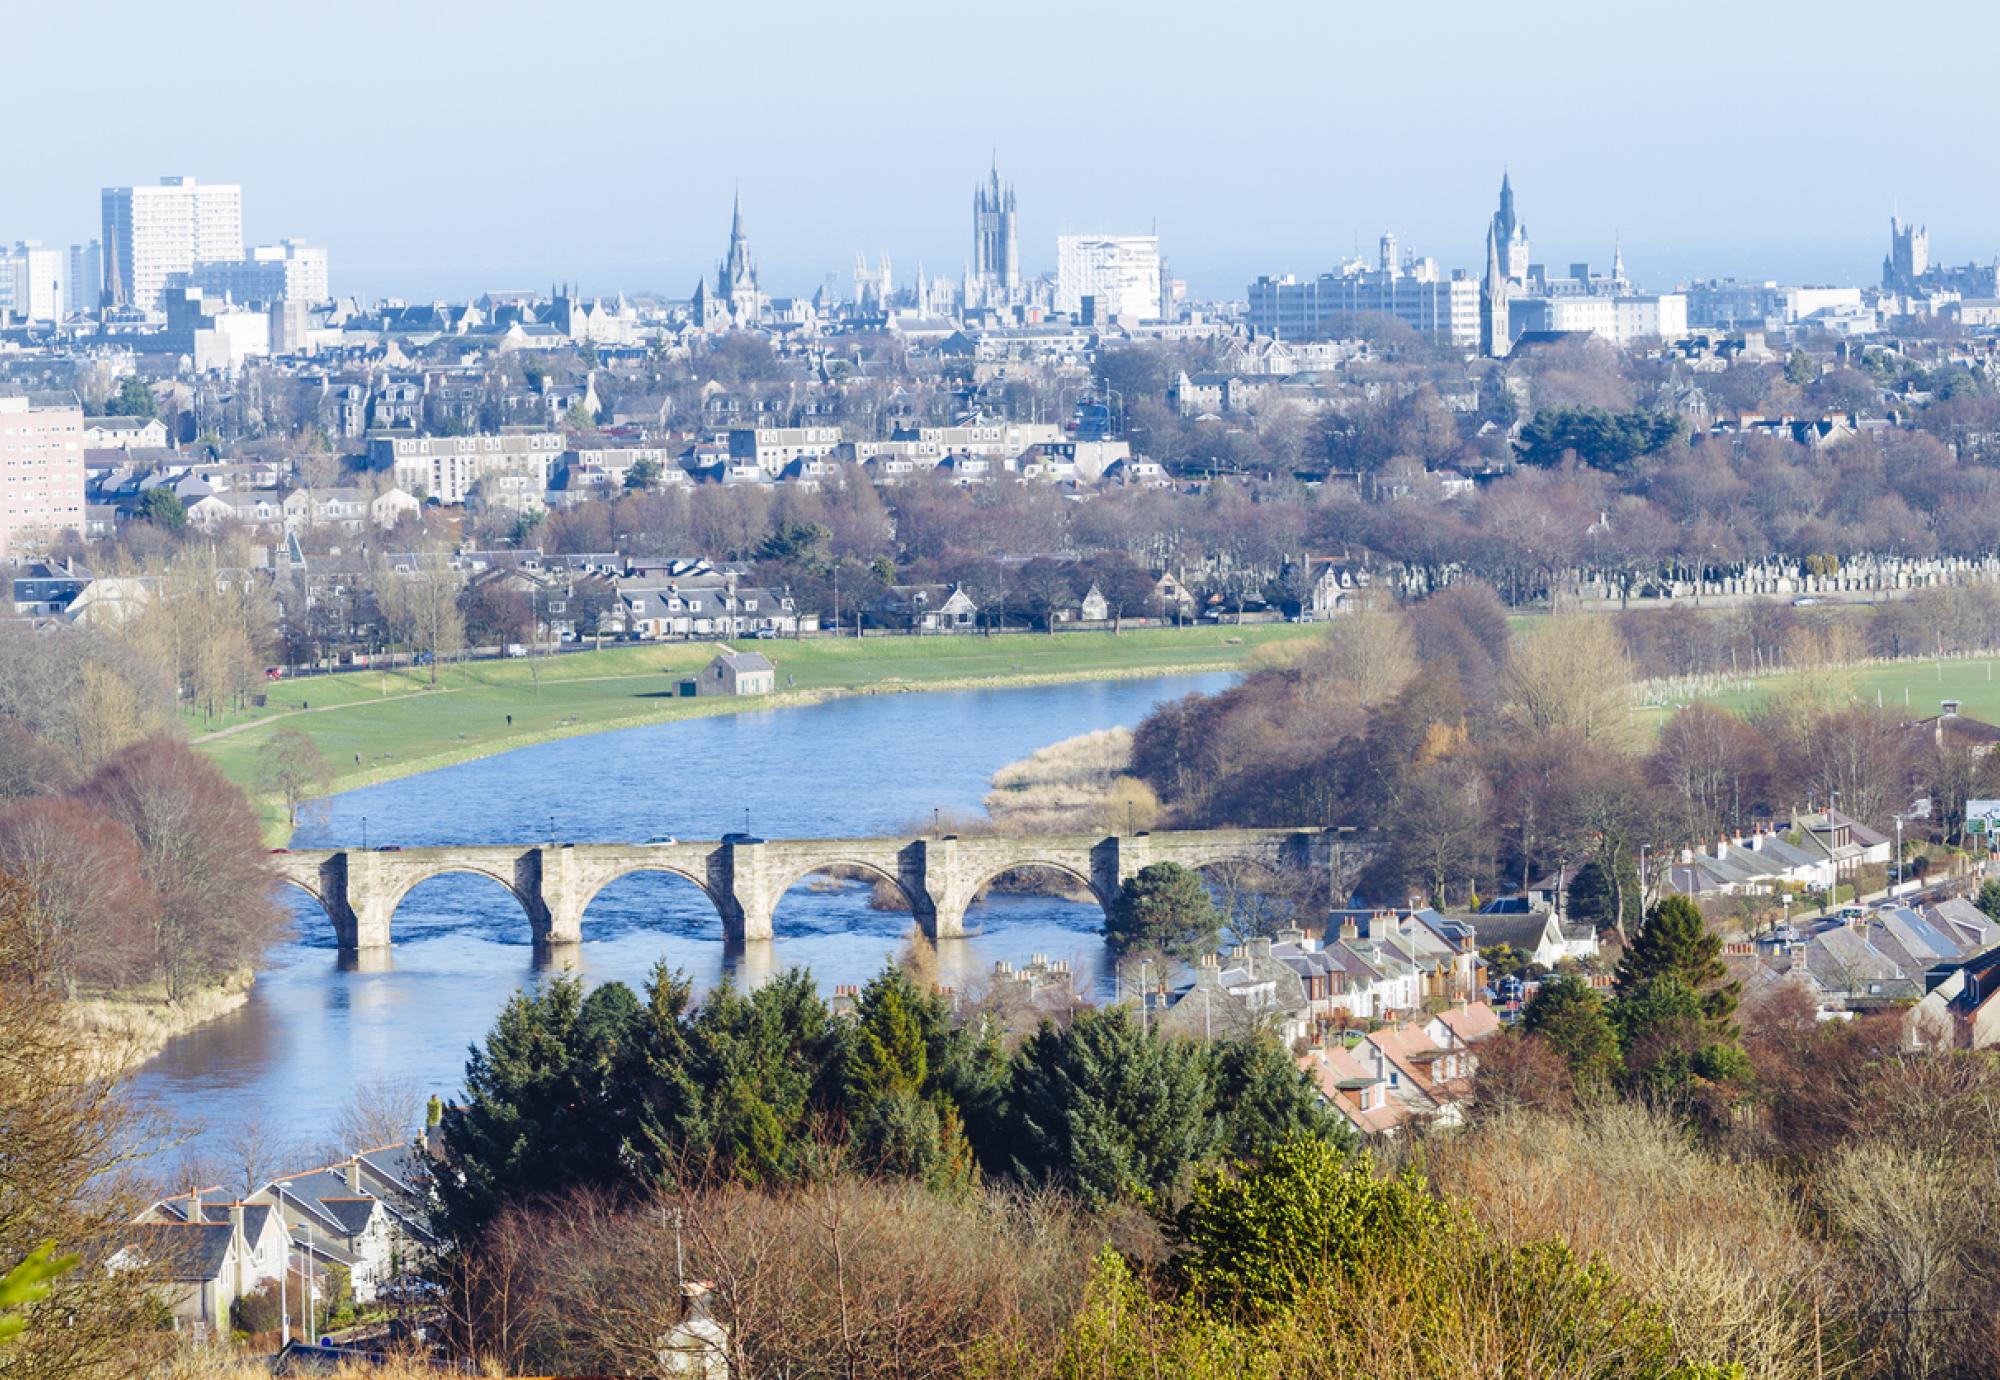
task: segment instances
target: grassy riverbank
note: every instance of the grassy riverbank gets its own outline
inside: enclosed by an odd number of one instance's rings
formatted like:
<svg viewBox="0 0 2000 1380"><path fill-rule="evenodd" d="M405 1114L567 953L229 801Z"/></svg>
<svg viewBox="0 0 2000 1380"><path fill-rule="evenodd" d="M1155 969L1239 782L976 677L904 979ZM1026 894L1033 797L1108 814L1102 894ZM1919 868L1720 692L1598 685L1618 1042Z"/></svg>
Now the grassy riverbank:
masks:
<svg viewBox="0 0 2000 1380"><path fill-rule="evenodd" d="M245 1004L254 980L254 970L246 966L234 972L217 985L201 989L173 1002L161 990L146 988L104 996L86 996L65 1004L64 1017L77 1031L105 1073L122 1072L147 1061L174 1039Z"/></svg>
<svg viewBox="0 0 2000 1380"><path fill-rule="evenodd" d="M1279 624L1037 636L838 639L743 643L769 656L777 666L779 694L754 700L680 699L676 683L708 662L718 648L714 643L631 645L553 657L446 666L432 688L428 670L353 672L273 684L264 707L189 726L196 743L234 779L254 790L259 752L274 732L290 726L308 733L328 759L335 791L408 775L552 739L715 713L768 709L838 695L1023 685L1234 669L1260 647L1314 633L1310 626Z"/></svg>

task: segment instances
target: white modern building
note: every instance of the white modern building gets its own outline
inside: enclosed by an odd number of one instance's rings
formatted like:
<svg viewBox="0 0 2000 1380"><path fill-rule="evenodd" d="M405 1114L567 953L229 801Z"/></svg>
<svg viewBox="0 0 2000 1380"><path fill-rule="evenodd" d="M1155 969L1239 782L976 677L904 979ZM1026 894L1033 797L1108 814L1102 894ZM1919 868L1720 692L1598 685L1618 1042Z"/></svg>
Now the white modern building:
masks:
<svg viewBox="0 0 2000 1380"><path fill-rule="evenodd" d="M494 491L515 489L532 494L537 502L547 487L550 469L566 449L562 433L519 431L455 437L376 436L369 440L370 469L391 471L395 484L406 492L451 504L463 503L476 486L484 486L489 498Z"/></svg>
<svg viewBox="0 0 2000 1380"><path fill-rule="evenodd" d="M1162 301L1162 275L1157 235L1059 235L1057 243L1057 276L1055 310L1072 314L1081 311L1084 297L1093 298L1100 318L1118 316L1141 320L1159 319L1167 310Z"/></svg>
<svg viewBox="0 0 2000 1380"><path fill-rule="evenodd" d="M235 303L293 301L319 303L330 297L327 250L292 238L276 244L257 246L241 258L197 262L187 280L210 295L226 295Z"/></svg>
<svg viewBox="0 0 2000 1380"><path fill-rule="evenodd" d="M0 249L0 310L16 320L32 322L52 322L61 320L64 313L66 263L62 250L43 248L38 241L20 241L10 249Z"/></svg>
<svg viewBox="0 0 2000 1380"><path fill-rule="evenodd" d="M1678 293L1654 294L1625 292L1614 295L1534 296L1512 298L1508 304L1512 337L1517 339L1526 331L1588 332L1621 347L1645 340L1676 339L1686 334L1688 327L1687 297Z"/></svg>
<svg viewBox="0 0 2000 1380"><path fill-rule="evenodd" d="M1428 259L1410 268L1369 268L1357 263L1303 282L1290 275L1261 277L1249 285L1247 322L1255 333L1290 340L1353 336L1356 317L1392 316L1419 332L1464 348L1478 343L1480 320L1480 283L1459 273L1443 277Z"/></svg>
<svg viewBox="0 0 2000 1380"><path fill-rule="evenodd" d="M190 274L198 263L243 259L242 188L233 184L202 184L189 177L166 177L156 186L104 188L102 195L102 227L106 288L112 305L152 312L161 309L162 293L175 274Z"/></svg>

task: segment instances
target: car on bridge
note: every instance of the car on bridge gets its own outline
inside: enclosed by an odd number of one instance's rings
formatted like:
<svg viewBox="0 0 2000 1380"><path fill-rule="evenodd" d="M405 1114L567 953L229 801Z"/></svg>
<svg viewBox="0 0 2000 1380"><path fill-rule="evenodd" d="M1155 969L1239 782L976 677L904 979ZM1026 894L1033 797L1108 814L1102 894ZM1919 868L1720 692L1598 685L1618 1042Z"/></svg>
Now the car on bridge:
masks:
<svg viewBox="0 0 2000 1380"><path fill-rule="evenodd" d="M677 845L679 841L675 836L668 834L664 834L651 837L645 840L640 846L648 847Z"/></svg>
<svg viewBox="0 0 2000 1380"><path fill-rule="evenodd" d="M743 832L725 833L720 841L726 844L741 845L761 844L767 841L763 838Z"/></svg>

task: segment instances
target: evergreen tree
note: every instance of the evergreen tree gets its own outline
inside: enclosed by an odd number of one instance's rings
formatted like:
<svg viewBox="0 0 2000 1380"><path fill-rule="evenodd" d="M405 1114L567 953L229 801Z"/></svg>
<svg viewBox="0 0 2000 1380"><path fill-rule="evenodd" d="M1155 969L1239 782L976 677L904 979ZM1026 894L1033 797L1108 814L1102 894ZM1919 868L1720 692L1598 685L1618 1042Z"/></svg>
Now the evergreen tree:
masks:
<svg viewBox="0 0 2000 1380"><path fill-rule="evenodd" d="M818 1117L833 1110L839 1099L838 1039L809 971L791 969L746 996L727 983L711 992L687 1029L689 1080L703 1092L701 1113L689 1123L688 1144L706 1158L714 1172L750 1183L784 1182L797 1178L804 1168L806 1147Z"/></svg>
<svg viewBox="0 0 2000 1380"><path fill-rule="evenodd" d="M1589 923L1601 931L1618 927L1617 914L1618 898L1601 862L1593 860L1578 869L1563 898L1566 919L1579 923ZM1638 928L1642 915L1643 902L1637 868L1629 853L1620 851L1616 869L1623 892L1624 932L1630 933Z"/></svg>
<svg viewBox="0 0 2000 1380"><path fill-rule="evenodd" d="M1211 1090L1203 1050L1190 1042L1162 1040L1137 1026L1124 1006L1080 1012L1067 1030L1046 1023L1019 1048L1013 1066L1008 1104L1012 1161L1017 1172L1030 1182L1068 1186L1094 1204L1127 1199L1149 1202L1212 1149L1216 1132L1210 1118Z"/></svg>
<svg viewBox="0 0 2000 1380"><path fill-rule="evenodd" d="M150 420L157 416L157 402L151 389L141 378L128 374L120 379L118 392L108 399L105 408L105 415L137 417Z"/></svg>
<svg viewBox="0 0 2000 1380"><path fill-rule="evenodd" d="M1277 1147L1265 1163L1239 1176L1213 1171L1201 1175L1174 1226L1181 1244L1174 1261L1176 1274L1209 1302L1256 1313L1281 1311L1333 1279L1358 1277L1362 1271L1383 1269L1389 1262L1422 1260L1453 1225L1454 1210L1431 1193L1414 1173L1387 1179L1374 1173L1366 1157L1353 1159L1321 1141L1306 1138Z"/></svg>
<svg viewBox="0 0 2000 1380"><path fill-rule="evenodd" d="M972 1160L957 1108L932 1071L950 1063L951 1047L958 1040L939 994L922 992L902 968L889 966L863 989L847 1032L843 1062L847 1108L854 1125L854 1142L864 1164L876 1172L909 1176L938 1187L968 1182Z"/></svg>
<svg viewBox="0 0 2000 1380"><path fill-rule="evenodd" d="M1982 883L1975 902L1979 909L1990 918L2000 919L2000 879L1989 879Z"/></svg>
<svg viewBox="0 0 2000 1380"><path fill-rule="evenodd" d="M1157 950L1190 960L1214 944L1223 920L1198 873L1174 863L1154 863L1124 882L1106 920L1104 932L1114 953L1123 954L1137 950Z"/></svg>
<svg viewBox="0 0 2000 1380"><path fill-rule="evenodd" d="M1605 1013L1603 1000L1583 981L1569 974L1545 980L1523 1013L1523 1028L1546 1041L1566 1059L1579 1096L1603 1095L1621 1064L1618 1034Z"/></svg>
<svg viewBox="0 0 2000 1380"><path fill-rule="evenodd" d="M1322 1140L1346 1147L1353 1141L1344 1121L1324 1104L1315 1086L1278 1041L1267 1036L1220 1041L1210 1048L1221 1149L1241 1159L1263 1158L1278 1146L1300 1139Z"/></svg>
<svg viewBox="0 0 2000 1380"><path fill-rule="evenodd" d="M472 1048L466 1069L466 1101L445 1111L440 1127L446 1153L455 1171L435 1178L443 1225L460 1241L469 1241L504 1204L574 1186L612 1184L624 1175L620 1152L629 1131L629 1103L616 1073L639 1036L637 999L622 983L606 983L585 998L580 980L559 977L538 993L518 993L503 1009L484 1045Z"/></svg>
<svg viewBox="0 0 2000 1380"><path fill-rule="evenodd" d="M1708 928L1699 908L1686 896L1674 895L1661 900L1619 961L1616 978L1618 999L1625 1000L1658 977L1673 976L1690 991L1701 995L1706 1013L1715 1022L1726 1022L1735 1009L1738 985L1727 982L1728 972L1720 958L1721 938Z"/></svg>

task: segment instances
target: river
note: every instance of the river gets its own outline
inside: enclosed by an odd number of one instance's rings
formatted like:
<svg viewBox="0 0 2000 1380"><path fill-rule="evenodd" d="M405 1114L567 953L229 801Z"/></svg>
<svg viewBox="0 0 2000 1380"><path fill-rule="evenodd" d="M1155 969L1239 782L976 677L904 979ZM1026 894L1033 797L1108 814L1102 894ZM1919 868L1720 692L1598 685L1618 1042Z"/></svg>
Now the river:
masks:
<svg viewBox="0 0 2000 1380"><path fill-rule="evenodd" d="M296 846L476 844L538 840L626 841L667 833L698 840L745 829L770 837L868 836L927 829L934 811L978 813L993 771L1051 741L1137 721L1158 701L1230 684L1230 673L1023 688L860 696L801 707L712 716L553 742L334 796L295 835ZM196 1149L226 1146L236 1127L254 1119L278 1139L321 1140L359 1087L394 1082L448 1095L459 1087L468 1046L483 1037L507 996L540 980L527 920L513 896L489 879L455 874L420 884L397 909L388 961L361 972L342 968L328 918L304 895L294 897L295 933L273 949L244 1007L177 1040L133 1075L131 1093L192 1130ZM866 980L903 947L911 918L870 908L868 885L802 881L777 906L774 941L726 956L717 913L693 883L662 874L637 874L609 885L584 915L579 972L589 984L620 979L638 988L657 961L686 971L701 990L731 974L746 984L788 967L806 966L823 987ZM1099 989L1107 974L1097 906L1041 896L995 895L968 913L969 937L939 945L943 979L958 985L1036 953L1069 960L1083 984Z"/></svg>

